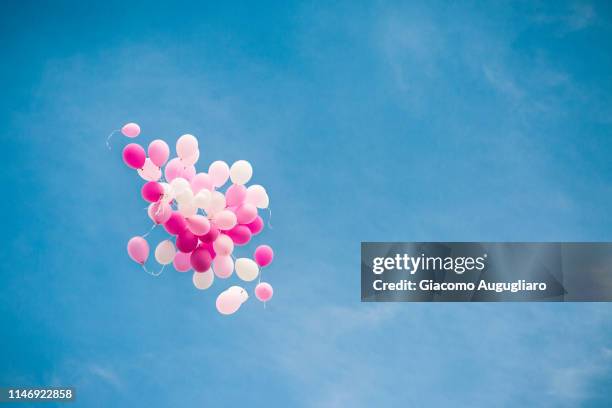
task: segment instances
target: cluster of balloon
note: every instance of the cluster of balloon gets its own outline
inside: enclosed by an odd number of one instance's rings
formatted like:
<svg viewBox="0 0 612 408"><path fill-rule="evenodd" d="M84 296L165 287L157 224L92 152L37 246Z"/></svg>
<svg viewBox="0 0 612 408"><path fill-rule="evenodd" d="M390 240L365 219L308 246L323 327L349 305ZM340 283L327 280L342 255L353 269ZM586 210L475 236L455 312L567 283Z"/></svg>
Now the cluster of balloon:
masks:
<svg viewBox="0 0 612 408"><path fill-rule="evenodd" d="M170 149L167 143L160 139L152 141L146 150L138 143L130 143L125 146L122 153L123 161L146 181L141 189L141 196L148 203L148 216L153 222L153 226L162 225L170 237L158 243L154 252L155 259L161 266L160 272L150 272L145 266L150 250L146 237L149 233L131 238L127 245L128 254L136 262L140 264L147 273L156 276L160 275L166 265L172 264L178 272L194 271L192 278L193 284L197 289L206 290L212 286L215 278L229 279L235 271L238 278L245 282L259 281L254 290L255 296L260 302L267 302L272 298L273 290L269 283L261 281L261 270L272 262L274 255L272 248L266 244L256 247L252 257L234 258L234 247L248 244L252 236L260 234L264 228L264 222L258 211L269 207L269 198L263 186L254 184L247 186L252 177L253 170L249 161L239 160L230 166L222 161L214 161L208 168L208 172L197 172L195 166L200 157L199 142L193 135L187 134L180 137L176 144L176 157L170 159ZM215 308L223 315L230 315L236 312L249 297L247 291L239 286L233 286L218 295ZM121 132L125 137L136 138L140 133L140 127L134 123L128 123L119 130L112 133L107 140L116 132ZM228 188L222 191L229 179L231 183Z"/></svg>

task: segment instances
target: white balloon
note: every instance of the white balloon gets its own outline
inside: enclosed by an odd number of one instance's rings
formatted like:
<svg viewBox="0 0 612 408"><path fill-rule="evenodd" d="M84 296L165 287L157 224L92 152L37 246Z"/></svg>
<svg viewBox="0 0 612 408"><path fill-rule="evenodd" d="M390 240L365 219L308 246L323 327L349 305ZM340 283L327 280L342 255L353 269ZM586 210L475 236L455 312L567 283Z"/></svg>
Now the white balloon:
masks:
<svg viewBox="0 0 612 408"><path fill-rule="evenodd" d="M264 187L260 185L252 185L247 188L245 202L254 205L259 208L264 209L268 207L269 203L269 199L266 191Z"/></svg>
<svg viewBox="0 0 612 408"><path fill-rule="evenodd" d="M216 302L216 307L219 312L224 315L229 315L235 313L240 307L242 303L241 299L239 294L235 292L230 292L227 290L218 295Z"/></svg>
<svg viewBox="0 0 612 408"><path fill-rule="evenodd" d="M205 290L211 287L213 283L214 279L214 272L210 269L202 273L198 272L194 272L192 280L195 287L201 290Z"/></svg>
<svg viewBox="0 0 612 408"><path fill-rule="evenodd" d="M190 166L195 164L198 160L200 155L200 151L196 149L195 153L185 157L181 157L180 159L182 163L186 166Z"/></svg>
<svg viewBox="0 0 612 408"><path fill-rule="evenodd" d="M177 141L176 146L177 157L184 158L191 156L198 148L198 141L193 135L189 134L182 135Z"/></svg>
<svg viewBox="0 0 612 408"><path fill-rule="evenodd" d="M259 268L257 264L254 260L247 258L238 258L235 263L235 270L238 277L244 281L250 282L257 278L259 272Z"/></svg>
<svg viewBox="0 0 612 408"><path fill-rule="evenodd" d="M148 181L158 181L161 177L161 169L154 164L149 158L146 158L145 162L142 169L138 169L137 171L140 177Z"/></svg>
<svg viewBox="0 0 612 408"><path fill-rule="evenodd" d="M193 203L193 201L179 201L178 206L178 210L180 214L184 217L191 217L197 214L197 208Z"/></svg>
<svg viewBox="0 0 612 408"><path fill-rule="evenodd" d="M253 170L251 165L248 161L240 160L231 165L230 172L230 178L234 184L244 185L251 179Z"/></svg>
<svg viewBox="0 0 612 408"><path fill-rule="evenodd" d="M217 212L214 216L214 222L217 227L222 230L228 230L232 228L236 225L237 221L236 215L232 211L228 210L224 210Z"/></svg>
<svg viewBox="0 0 612 408"><path fill-rule="evenodd" d="M181 203L190 203L193 201L194 197L193 193L190 187L188 187L180 192L175 194L176 201L180 204Z"/></svg>
<svg viewBox="0 0 612 408"><path fill-rule="evenodd" d="M172 187L176 196L177 196L182 192L187 189L190 188L190 183L185 179L181 177L176 177L178 178L173 179L170 184Z"/></svg>
<svg viewBox="0 0 612 408"><path fill-rule="evenodd" d="M175 256L176 252L173 242L169 240L164 240L159 243L156 247L155 252L155 258L157 262L163 265L171 264Z"/></svg>
<svg viewBox="0 0 612 408"><path fill-rule="evenodd" d="M175 193L174 190L170 184L163 182L159 183L161 184L164 190L164 197L163 195L162 201L168 203L172 201L175 197Z"/></svg>
<svg viewBox="0 0 612 408"><path fill-rule="evenodd" d="M225 196L220 192L216 191L212 193L211 199L209 205L205 209L206 213L210 216L215 216L213 215L225 209L226 203Z"/></svg>
<svg viewBox="0 0 612 408"><path fill-rule="evenodd" d="M208 190L204 189L205 190L202 190L196 194L193 200L194 205L199 208L204 209L208 207L210 205L212 197L212 193Z"/></svg>
<svg viewBox="0 0 612 408"><path fill-rule="evenodd" d="M225 291L227 292L235 294L239 296L241 303L243 303L247 301L249 296L247 291L243 288L239 286L232 286Z"/></svg>

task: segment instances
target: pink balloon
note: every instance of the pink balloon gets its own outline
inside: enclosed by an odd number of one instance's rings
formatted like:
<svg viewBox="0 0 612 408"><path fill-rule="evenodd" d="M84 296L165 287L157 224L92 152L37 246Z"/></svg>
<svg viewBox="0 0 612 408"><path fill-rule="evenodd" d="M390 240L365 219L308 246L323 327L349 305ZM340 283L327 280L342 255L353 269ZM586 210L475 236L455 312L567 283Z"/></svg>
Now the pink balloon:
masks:
<svg viewBox="0 0 612 408"><path fill-rule="evenodd" d="M216 302L216 307L219 313L226 315L230 315L236 312L240 307L242 303L239 294L229 291L224 291L217 297Z"/></svg>
<svg viewBox="0 0 612 408"><path fill-rule="evenodd" d="M183 165L179 158L173 158L166 164L165 171L165 177L168 183L169 183L176 178L181 176L183 169Z"/></svg>
<svg viewBox="0 0 612 408"><path fill-rule="evenodd" d="M187 253L185 253L178 251L180 252L177 252L174 258L173 263L174 268L179 272L186 272L190 270L191 268L190 258L191 254Z"/></svg>
<svg viewBox="0 0 612 408"><path fill-rule="evenodd" d="M127 248L128 253L131 258L136 262L140 264L144 264L148 258L149 254L149 246L146 240L143 237L137 236L132 238L128 241Z"/></svg>
<svg viewBox="0 0 612 408"><path fill-rule="evenodd" d="M123 126L121 130L122 134L128 137L132 138L137 137L140 133L140 128L138 124L134 123L128 123Z"/></svg>
<svg viewBox="0 0 612 408"><path fill-rule="evenodd" d="M237 225L229 231L227 231L227 235L231 238L236 245L244 245L249 242L251 238L251 234L250 230L247 226L243 225Z"/></svg>
<svg viewBox="0 0 612 408"><path fill-rule="evenodd" d="M228 210L222 210L214 215L213 222L220 230L229 230L233 228L237 223L236 215L232 211Z"/></svg>
<svg viewBox="0 0 612 408"><path fill-rule="evenodd" d="M272 262L274 256L273 251L271 247L267 245L261 245L256 248L254 254L254 258L256 262L260 267L264 267L268 265Z"/></svg>
<svg viewBox="0 0 612 408"><path fill-rule="evenodd" d="M231 254L234 248L234 244L231 238L224 234L220 234L218 238L212 243L215 252L222 256L226 256Z"/></svg>
<svg viewBox="0 0 612 408"><path fill-rule="evenodd" d="M197 215L186 218L186 224L188 229L195 235L200 236L207 234L209 231L211 226L209 220L204 216L200 215Z"/></svg>
<svg viewBox="0 0 612 408"><path fill-rule="evenodd" d="M255 295L260 301L265 302L269 301L272 298L273 294L273 289L271 285L265 282L261 282L256 286L255 291Z"/></svg>
<svg viewBox="0 0 612 408"><path fill-rule="evenodd" d="M190 259L191 265L195 271L199 272L203 272L207 271L210 267L213 261L212 257L210 253L207 249L202 247L197 247L192 253Z"/></svg>
<svg viewBox="0 0 612 408"><path fill-rule="evenodd" d="M213 187L211 177L206 173L197 173L191 181L191 188L195 196L199 191L205 189L211 191L213 190Z"/></svg>
<svg viewBox="0 0 612 408"><path fill-rule="evenodd" d="M257 209L254 205L245 203L238 207L235 211L236 216L239 224L248 224L252 222L256 219L257 215Z"/></svg>
<svg viewBox="0 0 612 408"><path fill-rule="evenodd" d="M259 216L257 216L251 223L247 224L247 226L253 235L256 235L262 231L264 227L264 223L263 219Z"/></svg>
<svg viewBox="0 0 612 408"><path fill-rule="evenodd" d="M231 257L226 255L224 256L219 255L214 259L213 264L213 270L216 276L223 279L228 278L232 275L234 267L234 263Z"/></svg>
<svg viewBox="0 0 612 408"><path fill-rule="evenodd" d="M151 160L157 167L161 167L165 164L169 157L170 152L169 147L166 142L160 139L156 139L149 144L148 149L148 155Z"/></svg>
<svg viewBox="0 0 612 408"><path fill-rule="evenodd" d="M172 214L172 210L171 206L167 203L159 201L149 205L148 212L149 217L157 224L161 224L165 223L169 219Z"/></svg>
<svg viewBox="0 0 612 408"><path fill-rule="evenodd" d="M226 206L237 206L241 205L244 201L246 197L246 187L243 185L232 184L227 190L225 195L226 197Z"/></svg>
<svg viewBox="0 0 612 408"><path fill-rule="evenodd" d="M139 145L135 143L130 143L124 147L122 154L124 162L130 167L135 169L139 169L143 167L146 159L146 155L144 149Z"/></svg>
<svg viewBox="0 0 612 408"><path fill-rule="evenodd" d="M187 227L184 219L182 215L177 211L173 211L171 215L168 220L164 223L164 227L169 234L173 235L177 235L183 232Z"/></svg>
<svg viewBox="0 0 612 408"><path fill-rule="evenodd" d="M218 229L215 225L211 224L210 227L209 231L205 235L199 236L200 241L204 243L211 243L215 241L219 235L219 233L220 233Z"/></svg>
<svg viewBox="0 0 612 408"><path fill-rule="evenodd" d="M214 161L209 167L208 173L210 176L215 187L219 187L225 184L228 179L230 174L230 169L226 162L220 161Z"/></svg>
<svg viewBox="0 0 612 408"><path fill-rule="evenodd" d="M187 229L178 234L176 241L176 246L178 250L182 252L189 253L195 250L198 244L198 240L197 236Z"/></svg>
<svg viewBox="0 0 612 408"><path fill-rule="evenodd" d="M141 190L141 194L144 200L150 202L157 202L161 197L164 193L163 185L154 181L149 181L143 185Z"/></svg>

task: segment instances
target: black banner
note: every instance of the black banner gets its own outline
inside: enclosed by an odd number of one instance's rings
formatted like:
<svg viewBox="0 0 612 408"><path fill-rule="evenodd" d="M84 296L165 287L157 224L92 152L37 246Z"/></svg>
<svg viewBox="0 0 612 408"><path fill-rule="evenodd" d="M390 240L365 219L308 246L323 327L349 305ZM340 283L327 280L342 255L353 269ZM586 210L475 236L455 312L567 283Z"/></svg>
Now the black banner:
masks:
<svg viewBox="0 0 612 408"><path fill-rule="evenodd" d="M361 247L361 301L368 302L483 302L518 301L612 301L612 243L500 243L444 242L400 243L362 242Z"/></svg>

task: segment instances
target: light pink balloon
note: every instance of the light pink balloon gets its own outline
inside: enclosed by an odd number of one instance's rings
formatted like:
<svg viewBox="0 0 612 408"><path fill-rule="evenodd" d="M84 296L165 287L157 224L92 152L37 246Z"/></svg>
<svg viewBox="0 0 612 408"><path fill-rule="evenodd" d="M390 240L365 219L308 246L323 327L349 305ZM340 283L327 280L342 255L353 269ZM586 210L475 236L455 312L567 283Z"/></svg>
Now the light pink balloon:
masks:
<svg viewBox="0 0 612 408"><path fill-rule="evenodd" d="M154 164L158 167L162 167L167 161L169 157L170 152L169 147L166 142L160 139L156 139L149 144L148 149L148 154L153 164Z"/></svg>
<svg viewBox="0 0 612 408"><path fill-rule="evenodd" d="M214 224L221 230L230 230L235 226L237 222L236 215L232 211L228 210L224 210L215 214L213 220Z"/></svg>
<svg viewBox="0 0 612 408"><path fill-rule="evenodd" d="M132 138L137 137L140 133L140 128L138 124L134 123L128 123L123 126L121 130L122 134L128 137Z"/></svg>
<svg viewBox="0 0 612 408"><path fill-rule="evenodd" d="M135 143L130 143L124 147L122 154L124 162L130 167L134 169L139 169L143 167L146 159L146 155L144 149L139 145Z"/></svg>
<svg viewBox="0 0 612 408"><path fill-rule="evenodd" d="M235 211L236 216L238 224L248 224L254 221L257 217L257 207L251 204L245 203L238 207Z"/></svg>
<svg viewBox="0 0 612 408"><path fill-rule="evenodd" d="M173 158L166 164L165 171L165 177L168 183L169 183L176 178L181 176L183 169L183 165L179 158Z"/></svg>
<svg viewBox="0 0 612 408"><path fill-rule="evenodd" d="M138 169L137 171L140 177L148 181L158 181L161 177L161 169L152 162L150 158L146 158L145 162L142 169Z"/></svg>
<svg viewBox="0 0 612 408"><path fill-rule="evenodd" d="M220 234L217 239L213 243L213 248L217 254L224 256L230 255L233 251L234 247L234 243L230 237L224 234Z"/></svg>
<svg viewBox="0 0 612 408"><path fill-rule="evenodd" d="M191 269L190 254L177 251L177 252L174 258L173 263L174 268L179 272L186 272L190 270Z"/></svg>
<svg viewBox="0 0 612 408"><path fill-rule="evenodd" d="M186 218L187 228L194 234L198 236L204 235L208 233L210 229L210 223L208 219L204 216L200 215L197 215Z"/></svg>
<svg viewBox="0 0 612 408"><path fill-rule="evenodd" d="M254 258L256 262L260 267L264 267L268 265L272 262L274 256L273 251L271 247L267 245L261 245L256 248L254 254Z"/></svg>
<svg viewBox="0 0 612 408"><path fill-rule="evenodd" d="M245 186L241 185L233 184L227 190L225 195L226 197L226 206L238 206L242 204L246 198L246 194L247 190Z"/></svg>
<svg viewBox="0 0 612 408"><path fill-rule="evenodd" d="M195 196L195 194L204 189L211 191L213 190L212 180L210 176L206 173L197 173L191 181L191 188Z"/></svg>
<svg viewBox="0 0 612 408"><path fill-rule="evenodd" d="M148 258L149 254L149 246L146 240L143 237L137 236L132 238L128 241L127 248L128 253L131 258L136 262L140 264L144 264Z"/></svg>
<svg viewBox="0 0 612 408"><path fill-rule="evenodd" d="M224 291L217 297L216 302L216 307L219 313L226 315L230 315L236 312L240 307L242 303L241 302L240 296L238 293L230 291Z"/></svg>
<svg viewBox="0 0 612 408"><path fill-rule="evenodd" d="M187 181L191 181L194 177L196 175L196 171L195 166L191 165L184 167L181 172L181 177L187 180Z"/></svg>
<svg viewBox="0 0 612 408"><path fill-rule="evenodd" d="M157 224L161 224L165 223L169 219L172 214L172 207L168 203L159 201L159 202L152 203L149 205L148 212L149 217Z"/></svg>
<svg viewBox="0 0 612 408"><path fill-rule="evenodd" d="M223 279L228 278L232 275L234 268L234 264L233 260L231 256L223 255L219 255L214 258L213 264L213 270L216 276Z"/></svg>
<svg viewBox="0 0 612 408"><path fill-rule="evenodd" d="M226 183L228 179L230 174L230 170L228 164L222 161L215 161L209 166L208 173L212 180L213 186L218 187L222 186Z"/></svg>
<svg viewBox="0 0 612 408"><path fill-rule="evenodd" d="M273 294L273 290L272 286L268 283L264 282L261 282L256 286L255 291L255 295L260 301L265 302L269 301L272 298Z"/></svg>

